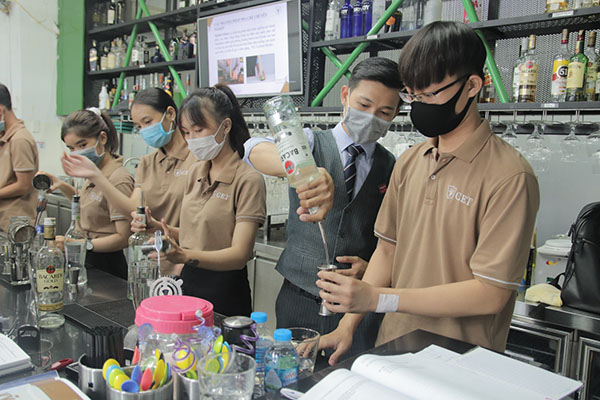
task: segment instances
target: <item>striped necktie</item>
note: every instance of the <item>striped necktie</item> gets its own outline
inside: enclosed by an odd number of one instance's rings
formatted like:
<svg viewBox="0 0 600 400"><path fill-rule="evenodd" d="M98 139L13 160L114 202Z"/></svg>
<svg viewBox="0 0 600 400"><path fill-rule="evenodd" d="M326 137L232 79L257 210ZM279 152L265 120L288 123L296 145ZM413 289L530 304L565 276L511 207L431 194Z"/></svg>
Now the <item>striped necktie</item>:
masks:
<svg viewBox="0 0 600 400"><path fill-rule="evenodd" d="M356 180L356 175L357 171L355 162L358 155L364 152L362 147L351 144L345 150L350 156L344 168L344 176L346 188L347 193L349 201L352 201L353 196L353 192Z"/></svg>

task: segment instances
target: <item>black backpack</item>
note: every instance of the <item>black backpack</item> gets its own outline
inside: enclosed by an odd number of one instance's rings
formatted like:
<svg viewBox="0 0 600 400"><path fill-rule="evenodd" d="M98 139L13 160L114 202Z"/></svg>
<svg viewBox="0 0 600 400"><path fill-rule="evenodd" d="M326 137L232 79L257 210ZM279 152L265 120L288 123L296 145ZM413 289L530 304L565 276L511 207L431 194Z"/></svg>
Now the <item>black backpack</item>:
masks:
<svg viewBox="0 0 600 400"><path fill-rule="evenodd" d="M594 202L587 205L581 210L575 222L571 227L569 233L571 237L572 246L569 253L561 297L564 305L585 311L600 314L600 202Z"/></svg>

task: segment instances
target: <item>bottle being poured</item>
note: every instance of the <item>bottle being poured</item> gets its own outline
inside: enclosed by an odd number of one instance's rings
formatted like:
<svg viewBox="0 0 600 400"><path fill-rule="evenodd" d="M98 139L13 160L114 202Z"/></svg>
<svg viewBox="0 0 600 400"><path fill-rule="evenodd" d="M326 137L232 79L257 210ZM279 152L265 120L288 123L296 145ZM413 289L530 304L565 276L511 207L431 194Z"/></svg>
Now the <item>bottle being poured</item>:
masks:
<svg viewBox="0 0 600 400"><path fill-rule="evenodd" d="M320 174L317 167L309 145L292 100L289 96L283 95L269 99L263 106L263 110L270 126L278 152L290 186L294 188L310 182L317 178ZM322 222L318 222L325 253L325 264L330 270L330 260L325 233ZM309 209L309 214L314 214L318 211L318 207L313 207ZM320 309L326 310L324 306Z"/></svg>

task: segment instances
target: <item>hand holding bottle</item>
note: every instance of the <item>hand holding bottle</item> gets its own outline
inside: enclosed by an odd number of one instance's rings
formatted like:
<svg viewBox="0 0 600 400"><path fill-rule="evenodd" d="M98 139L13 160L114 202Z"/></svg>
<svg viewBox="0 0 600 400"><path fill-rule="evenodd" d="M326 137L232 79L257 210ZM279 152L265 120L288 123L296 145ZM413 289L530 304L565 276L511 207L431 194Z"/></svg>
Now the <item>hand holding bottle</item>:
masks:
<svg viewBox="0 0 600 400"><path fill-rule="evenodd" d="M333 180L327 170L323 168L318 168L319 172L319 176L315 179L307 183L300 185L296 189L300 202L301 207L297 208L297 214L300 215L300 220L304 222L318 222L324 220L326 215L333 206L334 190ZM318 211L313 214L309 214L309 208L318 207Z"/></svg>
<svg viewBox="0 0 600 400"><path fill-rule="evenodd" d="M151 216L151 211L149 207L145 207L146 219L145 223L135 210L130 213L132 218L131 223L131 232L141 232L145 231L152 232L161 229L161 223L157 220Z"/></svg>

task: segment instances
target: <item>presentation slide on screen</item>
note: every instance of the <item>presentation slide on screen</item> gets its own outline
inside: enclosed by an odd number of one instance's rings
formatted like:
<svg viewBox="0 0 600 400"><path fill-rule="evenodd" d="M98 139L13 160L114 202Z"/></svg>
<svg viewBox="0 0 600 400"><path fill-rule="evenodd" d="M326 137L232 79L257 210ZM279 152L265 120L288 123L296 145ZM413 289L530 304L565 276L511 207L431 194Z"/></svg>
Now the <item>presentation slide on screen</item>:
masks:
<svg viewBox="0 0 600 400"><path fill-rule="evenodd" d="M207 18L207 36L209 83L211 86L219 83L228 84L237 96L289 92L288 28L287 23L287 2L280 2Z"/></svg>

